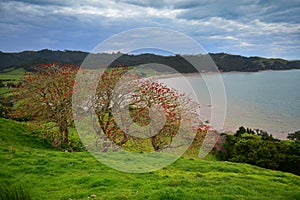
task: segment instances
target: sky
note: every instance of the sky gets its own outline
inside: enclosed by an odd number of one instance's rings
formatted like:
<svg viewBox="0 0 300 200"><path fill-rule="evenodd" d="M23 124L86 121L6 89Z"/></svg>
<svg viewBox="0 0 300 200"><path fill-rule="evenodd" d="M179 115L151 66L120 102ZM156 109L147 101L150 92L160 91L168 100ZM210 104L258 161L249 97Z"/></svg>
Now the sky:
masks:
<svg viewBox="0 0 300 200"><path fill-rule="evenodd" d="M98 44L116 34L136 28L153 27L170 29L184 34L196 41L208 52L216 53L221 52L246 56L256 56L278 58L282 58L290 60L300 59L300 0L288 1L280 0L276 1L270 0L240 0L236 1L214 0L154 0L150 1L132 0L54 0L18 0L14 1L0 0L0 51L7 52L18 52L26 50L39 50L43 49L92 51Z"/></svg>

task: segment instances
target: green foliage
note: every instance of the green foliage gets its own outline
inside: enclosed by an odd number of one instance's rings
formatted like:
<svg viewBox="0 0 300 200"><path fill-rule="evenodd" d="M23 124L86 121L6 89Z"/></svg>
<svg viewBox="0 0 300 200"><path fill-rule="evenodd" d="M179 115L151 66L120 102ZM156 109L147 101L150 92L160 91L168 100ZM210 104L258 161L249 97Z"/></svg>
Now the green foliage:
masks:
<svg viewBox="0 0 300 200"><path fill-rule="evenodd" d="M10 102L10 98L7 96L9 96L8 92L9 94L9 88L3 87L0 86L0 118L10 118L10 114L9 114L13 105L14 104ZM1 83L1 79L0 81Z"/></svg>
<svg viewBox="0 0 300 200"><path fill-rule="evenodd" d="M227 160L231 157L234 147L234 146L238 139L236 136L230 135L225 135L226 139L225 138L226 142L223 145L223 150L216 153L216 157L220 160Z"/></svg>
<svg viewBox="0 0 300 200"><path fill-rule="evenodd" d="M237 131L236 131L235 135L236 137L240 137L242 134L246 133L246 129L242 126L238 128L240 129Z"/></svg>
<svg viewBox="0 0 300 200"><path fill-rule="evenodd" d="M300 131L296 131L293 133L289 133L287 137L289 140L298 140L299 142L300 138Z"/></svg>
<svg viewBox="0 0 300 200"><path fill-rule="evenodd" d="M9 118L9 108L7 106L3 105L2 101L1 103L0 101L0 118Z"/></svg>
<svg viewBox="0 0 300 200"><path fill-rule="evenodd" d="M246 137L248 137L244 135L250 135L248 134L253 135L260 136L260 137L262 140L279 141L273 137L271 133L270 136L266 131L258 129L255 129L253 130L249 128L245 128L242 126L240 127L239 128L234 135L236 137L242 137L240 136Z"/></svg>
<svg viewBox="0 0 300 200"><path fill-rule="evenodd" d="M254 131L248 128L240 127L235 135L226 135L226 142L223 147L225 147L223 151L218 152L217 157L221 160L227 160L229 161L246 163L270 169L280 170L290 172L295 174L300 175L300 141L281 141L274 138L266 132L261 130L256 130Z"/></svg>

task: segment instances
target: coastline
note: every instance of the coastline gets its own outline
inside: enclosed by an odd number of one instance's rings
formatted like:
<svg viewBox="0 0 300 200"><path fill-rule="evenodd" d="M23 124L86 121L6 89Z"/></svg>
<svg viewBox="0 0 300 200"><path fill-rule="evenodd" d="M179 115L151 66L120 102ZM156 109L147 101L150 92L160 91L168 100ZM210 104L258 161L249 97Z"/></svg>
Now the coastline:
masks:
<svg viewBox="0 0 300 200"><path fill-rule="evenodd" d="M225 74L237 74L242 73L240 74L255 73L273 72L281 72L296 71L300 71L300 69L291 69L275 70L270 69L266 70L250 71L229 71L207 72L202 72L184 73L174 73L157 75L150 76L152 75L145 77L148 78L155 78L160 79L169 78L173 78L181 76L185 77L191 77L195 76L204 75Z"/></svg>
<svg viewBox="0 0 300 200"><path fill-rule="evenodd" d="M260 129L268 132L268 134L272 134L273 137L282 140L287 140L288 133L292 133L299 130L300 128L297 128L297 126L293 126L293 129L290 129L284 125L281 125L277 128L278 125L274 125L274 129L270 124L269 120L265 118L258 120L255 118L249 123L247 119L242 121L243 117L244 116L236 115L235 116L232 122L233 114L234 112L230 115L230 111L226 113L231 116L227 116L230 120L226 123L225 124L223 129L218 132L222 133L226 133L233 134L237 131L240 126L244 126L246 128L256 129ZM222 76L222 74L252 74L259 73L280 72L291 72L295 71L299 72L300 69L292 69L290 70L265 70L253 72L243 72L239 71L223 72L218 73L216 72L193 73L189 73L183 74L181 73L165 74L153 76L152 77L157 80L164 79L171 79L176 82L176 77L182 77L180 78L189 77L195 77L203 75L204 76L208 75L219 74ZM227 101L227 105L228 108L232 105L228 105L228 103L232 104L235 103L231 101ZM284 119L281 119L280 125L285 123ZM267 115L267 112L263 111L262 116ZM289 74L285 73L285 76L289 76ZM288 123L290 119L287 119L286 123ZM263 122L266 126L262 125ZM280 77L280 74L276 75ZM258 121L257 123L255 122L252 121ZM230 85L225 85L228 86Z"/></svg>

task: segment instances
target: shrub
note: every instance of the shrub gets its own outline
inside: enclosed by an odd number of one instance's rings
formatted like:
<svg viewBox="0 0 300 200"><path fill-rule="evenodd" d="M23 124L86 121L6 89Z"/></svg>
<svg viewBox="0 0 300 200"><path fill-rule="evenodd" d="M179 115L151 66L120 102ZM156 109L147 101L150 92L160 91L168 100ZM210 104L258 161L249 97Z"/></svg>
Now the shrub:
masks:
<svg viewBox="0 0 300 200"><path fill-rule="evenodd" d="M279 170L289 172L300 175L300 142L295 140L289 141L281 141L272 137L272 136L267 134L267 132L263 131L252 131L251 129L240 127L240 128L235 135L226 135L226 141L223 146L223 149L217 153L217 158L220 160L226 160L235 162L239 162L251 164L270 169Z"/></svg>

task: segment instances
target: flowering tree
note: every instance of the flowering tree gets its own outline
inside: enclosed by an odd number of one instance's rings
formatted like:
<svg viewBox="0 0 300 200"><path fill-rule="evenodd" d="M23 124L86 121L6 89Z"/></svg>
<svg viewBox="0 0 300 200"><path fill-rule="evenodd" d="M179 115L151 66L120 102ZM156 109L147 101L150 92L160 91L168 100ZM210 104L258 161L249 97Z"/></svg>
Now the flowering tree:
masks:
<svg viewBox="0 0 300 200"><path fill-rule="evenodd" d="M202 124L199 118L199 105L183 94L179 94L177 90L167 87L166 85L150 79L138 77L136 74L129 73L130 69L126 66L119 65L115 68L107 68L103 73L97 83L96 92L92 101L84 101L84 107L93 107L97 117L97 122L100 128L108 140L119 147L128 147L128 144L139 150L139 145L151 144L153 151L161 151L167 149L179 147L186 144L174 142L176 140L184 140L193 141L194 136L201 137L205 137L198 131ZM68 126L73 122L72 103L72 96L74 92L75 78L79 68L72 65L60 65L56 63L47 65L38 65L34 73L26 73L18 89L15 94L19 101L15 104L17 108L14 116L29 116L37 121L44 122L54 122L58 127L57 134L54 139L54 145L60 147L62 143L69 143L69 135ZM83 71L84 77L89 77L88 70ZM106 148L105 144L103 152ZM84 87L84 90L89 89Z"/></svg>
<svg viewBox="0 0 300 200"><path fill-rule="evenodd" d="M202 125L199 116L199 105L183 94L179 94L177 90L167 87L165 84L157 82L152 79L141 78L129 73L127 67L109 69L104 72L101 77L96 92L95 111L97 115L98 121L102 131L113 143L119 146L125 146L128 142L137 146L139 144L151 144L154 151L160 151L165 149L178 147L183 144L175 144L174 139L177 135L181 139L187 139L191 141L197 132L197 128ZM184 129L186 134L179 135L180 130ZM189 130L194 130L192 134Z"/></svg>
<svg viewBox="0 0 300 200"><path fill-rule="evenodd" d="M131 95L131 101L130 106L132 107L131 112L141 125L150 125L151 121L153 121L152 126L148 130L148 134L154 151L160 151L169 148L175 148L179 145L183 145L183 143L174 145L173 143L174 137L178 135L182 128L184 133L179 136L181 141L185 139L192 140L196 133L194 127L200 126L201 124L198 113L199 109L199 105L183 94L179 94L177 90L168 87L162 83L156 82L151 79L141 79L138 83L134 82L136 88ZM151 110L154 110L151 116Z"/></svg>
<svg viewBox="0 0 300 200"><path fill-rule="evenodd" d="M58 128L57 134L53 141L55 146L60 147L62 143L69 143L69 134L68 127L72 121L72 114L71 97L74 92L73 87L75 83L75 77L79 68L72 65L61 65L55 62L54 64L42 65L37 66L35 72L31 73L26 73L18 89L14 92L16 100L16 110L13 114L13 117L31 116L35 121L46 122L53 122L57 124Z"/></svg>
<svg viewBox="0 0 300 200"><path fill-rule="evenodd" d="M108 68L102 75L99 80L99 82L96 90L94 104L95 110L100 127L103 132L106 136L108 138L112 141L118 146L122 146L128 141L130 137L122 130L120 128L116 123L113 116L112 111L112 107L116 106L117 101L113 101L114 94L116 85L123 75L128 71L128 67L124 65L119 65L118 68Z"/></svg>

